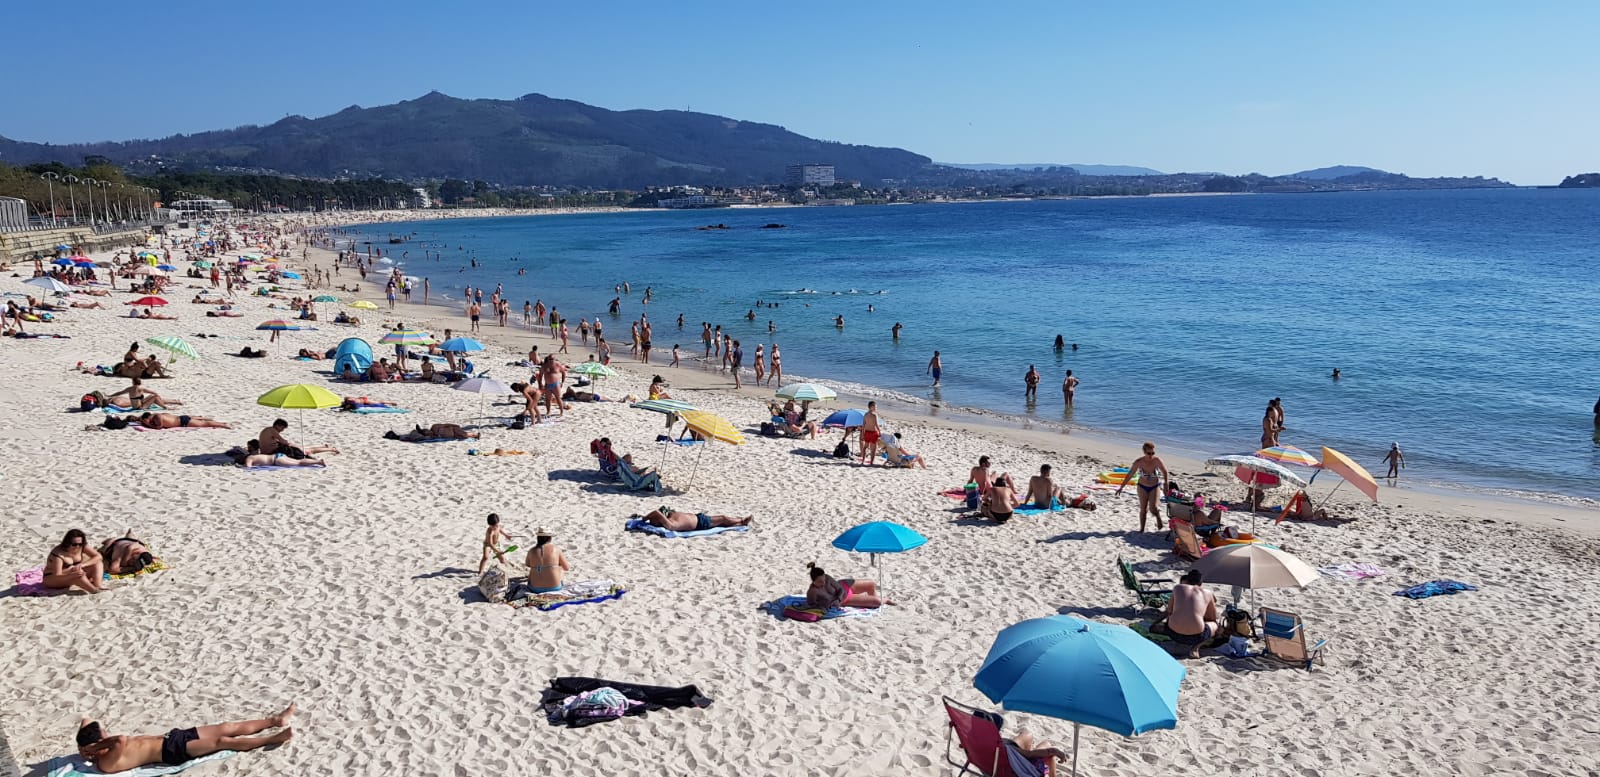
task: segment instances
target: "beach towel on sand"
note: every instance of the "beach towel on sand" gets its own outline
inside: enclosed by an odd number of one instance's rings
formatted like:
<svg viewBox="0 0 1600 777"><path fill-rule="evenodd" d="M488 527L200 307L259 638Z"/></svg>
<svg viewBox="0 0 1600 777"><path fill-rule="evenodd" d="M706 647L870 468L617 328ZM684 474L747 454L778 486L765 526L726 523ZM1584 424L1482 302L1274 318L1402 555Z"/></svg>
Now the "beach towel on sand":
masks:
<svg viewBox="0 0 1600 777"><path fill-rule="evenodd" d="M350 411L356 414L366 415L373 414L387 414L408 413L409 411L403 408L384 406L367 406L356 408Z"/></svg>
<svg viewBox="0 0 1600 777"><path fill-rule="evenodd" d="M117 574L105 573L103 577L109 580L125 580L139 577L145 575L167 571L170 567L163 562L160 558L154 558L152 562L137 572Z"/></svg>
<svg viewBox="0 0 1600 777"><path fill-rule="evenodd" d="M178 773L198 765L227 759L238 754L238 751L224 750L190 760L178 765L150 765L113 773L103 773L84 761L79 756L59 757L52 762L52 767L46 777L137 777L154 777Z"/></svg>
<svg viewBox="0 0 1600 777"><path fill-rule="evenodd" d="M1401 596L1413 599L1422 599L1440 595L1450 595L1463 591L1475 591L1479 589L1475 586L1452 580L1441 579L1426 582L1397 591L1392 595Z"/></svg>
<svg viewBox="0 0 1600 777"><path fill-rule="evenodd" d="M108 405L101 408L102 412L108 414L123 414L138 413L148 411L163 411L166 409L159 405L152 405L143 409L113 405Z"/></svg>
<svg viewBox="0 0 1600 777"><path fill-rule="evenodd" d="M625 530L652 534L666 538L682 538L708 536L733 531L747 531L750 526L736 526L716 527L708 529L684 532L677 532L649 524L641 518L633 517L626 522Z"/></svg>
<svg viewBox="0 0 1600 777"><path fill-rule="evenodd" d="M676 687L654 686L585 677L557 677L542 693L540 707L546 713L549 723L556 726L583 727L615 718L609 717L571 717L566 714L567 701L573 697L593 692L603 688L612 689L630 701L622 716L637 716L665 709L677 709L693 707L708 707L713 700L700 693L695 685Z"/></svg>
<svg viewBox="0 0 1600 777"><path fill-rule="evenodd" d="M1325 576L1353 580L1358 580L1374 578L1386 575L1388 570L1366 562L1349 562L1336 565L1319 568L1320 573Z"/></svg>
<svg viewBox="0 0 1600 777"><path fill-rule="evenodd" d="M517 608L531 607L545 611L554 610L564 606L597 603L621 598L628 589L609 580L596 580L566 583L561 591L546 593L527 593L525 587L507 599L507 603Z"/></svg>
<svg viewBox="0 0 1600 777"><path fill-rule="evenodd" d="M846 607L834 607L824 611L808 607L804 596L785 596L763 604L761 608L778 619L800 620L807 622L848 617L867 617L877 614L877 609Z"/></svg>
<svg viewBox="0 0 1600 777"><path fill-rule="evenodd" d="M1029 515L1040 514L1046 512L1054 512L1063 510L1064 506L1059 499L1052 498L1051 508L1048 511L1043 508L1038 507L1031 501L1024 505L1015 508L1013 512L1023 515Z"/></svg>
<svg viewBox="0 0 1600 777"><path fill-rule="evenodd" d="M17 596L49 596L65 593L67 589L49 589L42 584L44 566L40 566L16 572L15 577L15 585L12 593Z"/></svg>

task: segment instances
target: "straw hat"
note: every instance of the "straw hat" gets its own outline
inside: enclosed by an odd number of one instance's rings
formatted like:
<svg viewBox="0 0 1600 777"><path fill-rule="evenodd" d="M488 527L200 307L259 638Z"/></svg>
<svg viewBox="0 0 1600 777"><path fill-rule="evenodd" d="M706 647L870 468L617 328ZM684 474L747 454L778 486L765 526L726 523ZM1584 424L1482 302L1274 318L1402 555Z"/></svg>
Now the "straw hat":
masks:
<svg viewBox="0 0 1600 777"><path fill-rule="evenodd" d="M536 538L553 538L553 534L548 530L541 527L536 530Z"/></svg>

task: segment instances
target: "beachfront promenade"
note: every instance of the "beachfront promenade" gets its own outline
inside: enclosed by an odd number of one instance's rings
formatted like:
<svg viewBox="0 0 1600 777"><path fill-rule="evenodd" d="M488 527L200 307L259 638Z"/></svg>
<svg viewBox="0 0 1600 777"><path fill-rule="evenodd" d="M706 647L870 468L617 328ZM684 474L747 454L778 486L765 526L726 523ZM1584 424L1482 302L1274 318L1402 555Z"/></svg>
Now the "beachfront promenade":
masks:
<svg viewBox="0 0 1600 777"><path fill-rule="evenodd" d="M108 309L69 309L26 330L68 337L0 341L0 368L13 377L1 393L0 472L9 496L0 559L9 570L36 568L68 529L82 528L94 544L132 529L168 567L98 594L0 598L2 728L28 773L70 753L79 716L99 717L120 734L252 717L297 701L294 742L194 770L236 774L386 773L947 774L942 696L993 709L971 682L997 632L1022 620L1063 613L1115 625L1151 620L1121 583L1115 561L1127 557L1143 577L1172 577L1188 568L1161 531L1138 533L1133 496L1092 490L1100 509L1017 516L998 527L939 492L960 487L981 455L1023 481L1043 463L1074 493L1138 452L1087 450L1066 436L978 428L889 413L883 423L927 459L928 468L889 470L830 458L838 431L814 440L756 436L771 389L732 390L727 376L697 365L634 367L623 344L627 321L606 319L620 375L598 382L605 397L645 396L651 374L666 376L675 395L747 429L746 445L657 446L664 417L617 402L577 403L554 422L514 431L499 424L521 406L429 383L338 384L325 360L295 360L299 348L321 353L354 336L376 344L394 325L466 334L460 310L404 304L390 313L378 286L355 295L332 288L357 281L347 266L321 290L286 281L284 296L335 295L321 319L270 343L262 321L294 318L285 298L233 294L234 318L189 300L211 283L177 274L163 321L127 319L127 281L102 298ZM1380 504L1336 498L1331 522L1260 521L1259 535L1317 568L1370 563L1384 574L1364 580L1327 575L1303 589L1259 591L1260 603L1297 613L1331 648L1314 671L1209 651L1186 664L1176 729L1127 738L1085 726L1082 771L1092 774L1589 774L1599 768L1600 683L1586 667L1587 625L1600 615L1600 540L1571 513L1551 506L1386 489ZM482 602L475 584L485 515L498 513L524 554L538 528L548 529L572 563L567 581L609 581L628 590L621 598L545 611ZM229 422L236 428L148 432L98 429L106 414L71 412L85 393L121 391L129 382L76 369L117 363L131 343L175 334L193 345L199 358L177 358L149 388L184 402L181 413ZM536 704L550 680L567 675L697 689L713 703L580 728L549 726ZM883 578L898 604L871 615L806 623L773 617L761 605L806 590L808 560L840 577ZM324 468L245 471L219 455L282 416L295 444L337 446ZM672 540L623 530L628 516L660 508L757 518L751 530ZM485 322L475 366L506 382L527 380L527 347L555 351L548 335ZM878 566L829 546L847 528L879 519L910 526L929 541ZM281 410L256 404L264 391L295 382L397 405L405 414ZM668 494L633 493L598 476L589 441L602 436L661 472ZM481 440L414 444L384 439L384 432L456 423L482 433ZM1072 725L1049 717L1008 712L1005 725L1070 747ZM288 233L287 267L332 273L333 255ZM1440 577L1477 585L1478 591L1411 601L1392 592ZM1184 487L1238 497L1239 489L1169 457ZM0 275L0 292L40 296L25 262ZM358 327L325 321L337 309L360 315ZM574 334L567 363L587 359ZM265 358L230 357L245 347L267 350ZM213 261L235 264L245 245ZM473 456L501 447L524 455Z"/></svg>

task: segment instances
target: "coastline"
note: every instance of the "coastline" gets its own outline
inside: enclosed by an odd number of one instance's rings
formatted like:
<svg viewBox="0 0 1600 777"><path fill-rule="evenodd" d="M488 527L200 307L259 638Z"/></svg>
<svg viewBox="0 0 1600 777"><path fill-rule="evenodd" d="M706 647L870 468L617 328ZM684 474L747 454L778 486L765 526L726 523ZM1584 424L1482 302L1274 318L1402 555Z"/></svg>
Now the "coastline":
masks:
<svg viewBox="0 0 1600 777"><path fill-rule="evenodd" d="M787 382L816 381L835 387L841 397L835 407L862 406L869 400L877 401L888 416L935 426L1022 441L1030 448L1061 457L1088 461L1104 469L1126 466L1137 454L1140 437L1076 424L907 397L898 393L868 385L852 392L827 376L789 374ZM1595 518L1600 500L1539 491L1506 491L1444 481L1417 480L1409 477L1393 487L1380 477L1385 494L1399 494L1395 506L1408 502L1425 511L1462 511L1487 514L1505 513L1510 519L1533 525L1575 528L1591 536L1600 536L1600 521ZM1206 478L1203 462L1208 455L1169 435L1156 434L1145 437L1158 443L1163 456L1179 474ZM697 391L716 390L765 401L772 392L747 388L734 392L731 381L711 368L682 369L673 375ZM413 307L421 318L431 309L449 311L454 329L466 323L460 300L445 298L424 307L421 303L397 303L397 310ZM542 354L555 339L523 328L516 322L521 312L513 310L505 336L513 339L520 336L539 343ZM613 353L612 366L646 380L652 373L626 354ZM371 281L361 282L375 302L382 304L384 287ZM496 335L497 324L485 324L483 340L510 344ZM339 226L359 230L385 222L350 221ZM463 215L446 218L488 218L531 214L498 212L479 216ZM633 212L638 209L610 208L606 209L567 209L579 212ZM334 254L321 248L325 270L332 266ZM700 357L686 352L686 363L700 364ZM1231 193L1196 193L1200 196L1236 196ZM1347 492L1341 489L1335 497L1336 506ZM1320 482L1314 495L1325 493ZM742 374L754 377L748 367Z"/></svg>

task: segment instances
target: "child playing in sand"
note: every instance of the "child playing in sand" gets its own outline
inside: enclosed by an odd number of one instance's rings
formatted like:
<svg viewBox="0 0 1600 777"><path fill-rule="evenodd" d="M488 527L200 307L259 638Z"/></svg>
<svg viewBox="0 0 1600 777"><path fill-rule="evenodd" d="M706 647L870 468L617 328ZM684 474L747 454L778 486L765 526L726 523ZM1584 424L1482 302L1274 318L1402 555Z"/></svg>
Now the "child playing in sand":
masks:
<svg viewBox="0 0 1600 777"><path fill-rule="evenodd" d="M510 539L515 538L500 526L500 517L495 513L490 513L487 518L487 527L482 544L482 552L478 571L479 577L483 575L488 560L491 552L503 566L507 564L504 553L516 551L515 544L503 551L499 547L503 539Z"/></svg>

